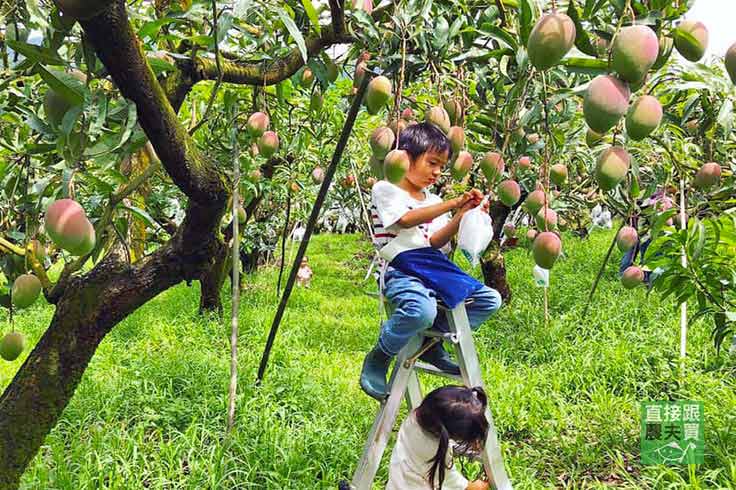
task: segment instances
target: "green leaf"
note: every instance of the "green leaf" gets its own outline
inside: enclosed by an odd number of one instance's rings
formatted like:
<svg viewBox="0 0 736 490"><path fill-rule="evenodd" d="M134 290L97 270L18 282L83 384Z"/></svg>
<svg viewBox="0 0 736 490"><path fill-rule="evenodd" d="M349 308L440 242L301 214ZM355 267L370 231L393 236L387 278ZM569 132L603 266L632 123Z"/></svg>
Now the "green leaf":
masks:
<svg viewBox="0 0 736 490"><path fill-rule="evenodd" d="M141 39L145 39L147 37L152 39L156 38L160 29L165 25L173 23L186 23L187 21L182 18L168 17L164 17L150 22L145 23L138 31L138 35Z"/></svg>
<svg viewBox="0 0 736 490"><path fill-rule="evenodd" d="M583 14L584 18L589 19L597 13L600 9L608 0L586 0L586 3Z"/></svg>
<svg viewBox="0 0 736 490"><path fill-rule="evenodd" d="M451 39L456 36L464 24L465 20L464 16L458 16L454 21L451 26L449 30L449 33L448 38Z"/></svg>
<svg viewBox="0 0 736 490"><path fill-rule="evenodd" d="M318 15L313 5L311 0L301 0L303 6L312 25L317 33L321 35L321 27L319 23Z"/></svg>
<svg viewBox="0 0 736 490"><path fill-rule="evenodd" d="M680 43L687 44L695 46L699 45L698 39L688 32L681 29L677 28L673 30L672 35L674 41L678 46Z"/></svg>
<svg viewBox="0 0 736 490"><path fill-rule="evenodd" d="M56 52L48 48L34 45L19 41L11 40L6 40L7 45L16 52L35 62L49 65L60 66L64 65L65 63L58 55Z"/></svg>
<svg viewBox="0 0 736 490"><path fill-rule="evenodd" d="M604 74L608 72L608 66L606 61L594 58L588 58L573 57L569 58L565 58L562 63L566 70L570 72L594 75Z"/></svg>
<svg viewBox="0 0 736 490"><path fill-rule="evenodd" d="M432 43L433 47L437 50L441 50L447 45L449 34L449 24L446 18L442 16L436 19L434 29L434 35L432 38Z"/></svg>
<svg viewBox="0 0 736 490"><path fill-rule="evenodd" d="M217 36L217 40L218 46L227 36L228 32L232 26L234 20L232 15L228 12L224 12L218 17Z"/></svg>
<svg viewBox="0 0 736 490"><path fill-rule="evenodd" d="M134 206L127 206L121 205L120 207L125 210L129 211L145 222L149 227L154 228L162 228L145 210Z"/></svg>
<svg viewBox="0 0 736 490"><path fill-rule="evenodd" d="M720 350L720 347L727 334L732 330L729 328L730 324L725 320L727 320L726 316L724 312L719 311L714 313L714 322L715 326L712 335L717 352Z"/></svg>
<svg viewBox="0 0 736 490"><path fill-rule="evenodd" d="M155 75L159 75L160 73L174 71L176 67L172 64L168 62L163 59L156 57L149 56L147 59L148 63L153 71Z"/></svg>
<svg viewBox="0 0 736 490"><path fill-rule="evenodd" d="M610 0L611 5L612 5L617 12L619 16L622 15L623 11L626 6L626 1L624 0Z"/></svg>
<svg viewBox="0 0 736 490"><path fill-rule="evenodd" d="M575 3L575 0L570 0L567 12L568 15L575 24L576 30L575 46L582 52L593 57L597 56L597 52L595 48L592 44L588 35L587 31L584 27L581 22L579 10Z"/></svg>
<svg viewBox="0 0 736 490"><path fill-rule="evenodd" d="M696 218L696 222L693 229L697 235L697 242L692 242L691 245L694 243L696 245L692 249L690 254L693 261L697 260L701 253L705 244L705 240L706 236L705 229L703 222Z"/></svg>
<svg viewBox="0 0 736 490"><path fill-rule="evenodd" d="M304 39L301 33L291 17L286 12L284 9L278 9L277 12L281 20L296 43L305 63L308 61L308 56Z"/></svg>
<svg viewBox="0 0 736 490"><path fill-rule="evenodd" d="M519 5L519 19L520 35L522 44L526 46L528 42L529 36L533 27L533 19L532 8L528 0L520 0Z"/></svg>
<svg viewBox="0 0 736 490"><path fill-rule="evenodd" d="M68 136L71 132L75 125L78 118L82 111L82 106L76 106L69 109L63 117L61 122L60 129L62 133Z"/></svg>
<svg viewBox="0 0 736 490"><path fill-rule="evenodd" d="M669 210L662 212L656 216L653 222L651 229L651 239L654 240L658 237L661 230L665 225L668 220L674 216L677 212L677 210L673 208L669 209Z"/></svg>
<svg viewBox="0 0 736 490"><path fill-rule="evenodd" d="M724 131L727 135L730 134L733 120L733 103L731 99L726 99L721 107L721 108L717 117L717 123L724 128Z"/></svg>
<svg viewBox="0 0 736 490"><path fill-rule="evenodd" d="M50 70L41 65L37 65L37 69L40 76L49 86L53 90L65 99L69 103L73 105L81 105L84 101L85 93L86 89L82 83L70 74L54 70Z"/></svg>
<svg viewBox="0 0 736 490"><path fill-rule="evenodd" d="M213 47L214 39L212 36L206 35L196 35L188 38L192 43L197 44L204 47Z"/></svg>
<svg viewBox="0 0 736 490"><path fill-rule="evenodd" d="M515 51L519 48L518 43L515 37L507 31L491 24L483 25L479 32L489 35L492 38L504 44L510 48Z"/></svg>
<svg viewBox="0 0 736 490"><path fill-rule="evenodd" d="M634 199L638 198L640 196L641 192L639 181L638 170L638 164L637 164L631 184L630 193L631 198Z"/></svg>
<svg viewBox="0 0 736 490"><path fill-rule="evenodd" d="M38 144L28 143L25 147L27 153L31 155L42 154L50 152L54 150L56 146L53 144Z"/></svg>
<svg viewBox="0 0 736 490"><path fill-rule="evenodd" d="M88 172L83 172L85 173L80 173L82 180L95 187L97 191L106 194L110 194L115 191L115 187L108 182L95 176Z"/></svg>

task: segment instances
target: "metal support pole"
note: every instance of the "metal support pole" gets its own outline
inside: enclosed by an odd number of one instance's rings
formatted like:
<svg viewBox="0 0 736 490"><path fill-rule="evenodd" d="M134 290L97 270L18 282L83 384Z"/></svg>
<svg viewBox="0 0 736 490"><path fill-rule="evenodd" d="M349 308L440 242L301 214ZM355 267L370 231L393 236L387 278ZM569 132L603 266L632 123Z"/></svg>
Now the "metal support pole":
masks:
<svg viewBox="0 0 736 490"><path fill-rule="evenodd" d="M257 386L263 378L278 329L295 282L299 266L305 253L329 188L346 145L362 102L363 96L368 83L371 78L370 74L366 70L366 75L357 91L333 154L332 160L328 168L308 221L305 233L293 263L288 280L271 327L265 348L260 363L256 382Z"/></svg>

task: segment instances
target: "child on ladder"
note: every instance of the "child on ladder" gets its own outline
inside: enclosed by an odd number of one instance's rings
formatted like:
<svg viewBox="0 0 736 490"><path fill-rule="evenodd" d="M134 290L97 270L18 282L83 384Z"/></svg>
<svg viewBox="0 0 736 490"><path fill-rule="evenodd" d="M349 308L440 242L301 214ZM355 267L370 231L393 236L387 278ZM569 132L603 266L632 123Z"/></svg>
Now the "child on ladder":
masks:
<svg viewBox="0 0 736 490"><path fill-rule="evenodd" d="M487 401L486 395L482 388L469 388L457 386L445 386L432 391L414 411L410 413L402 424L392 453L389 470L389 479L386 490L418 490L439 489L446 490L489 489L488 483L481 480L469 482L453 464L453 451L450 445L450 440L458 447L472 451L480 449L485 441L488 430L488 422L485 416Z"/></svg>
<svg viewBox="0 0 736 490"><path fill-rule="evenodd" d="M484 195L475 188L459 197L445 201L428 191L427 187L435 183L452 154L449 140L439 128L429 123L412 124L400 133L398 148L407 152L411 161L410 168L397 186L383 179L373 186L371 212L374 228L374 244L385 262L381 276L381 292L395 310L383 325L377 343L365 358L359 384L367 394L381 401L388 396L386 377L391 360L409 341L413 336L431 327L444 331L449 329L445 315L437 315L437 297L452 309L469 297L474 301L467 308L469 323L474 330L502 305L500 294L466 274L447 258L450 240L458 231L460 220L464 213L480 204ZM419 358L448 373L459 375L461 370L444 349L441 343L437 343ZM447 213L452 210L457 210L451 219Z"/></svg>

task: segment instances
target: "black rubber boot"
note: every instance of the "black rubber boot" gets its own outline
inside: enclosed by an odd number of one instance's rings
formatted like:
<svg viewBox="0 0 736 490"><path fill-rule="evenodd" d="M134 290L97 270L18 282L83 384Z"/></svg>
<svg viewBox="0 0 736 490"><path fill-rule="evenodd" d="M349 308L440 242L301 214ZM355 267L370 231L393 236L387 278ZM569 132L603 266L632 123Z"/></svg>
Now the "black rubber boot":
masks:
<svg viewBox="0 0 736 490"><path fill-rule="evenodd" d="M382 401L388 397L386 377L392 356L385 354L377 344L366 356L362 367L362 371L360 377L360 385L364 392L377 400Z"/></svg>
<svg viewBox="0 0 736 490"><path fill-rule="evenodd" d="M461 373L459 366L452 360L449 353L443 347L442 342L438 342L425 353L421 355L419 359L432 365L446 373L454 375L460 375Z"/></svg>

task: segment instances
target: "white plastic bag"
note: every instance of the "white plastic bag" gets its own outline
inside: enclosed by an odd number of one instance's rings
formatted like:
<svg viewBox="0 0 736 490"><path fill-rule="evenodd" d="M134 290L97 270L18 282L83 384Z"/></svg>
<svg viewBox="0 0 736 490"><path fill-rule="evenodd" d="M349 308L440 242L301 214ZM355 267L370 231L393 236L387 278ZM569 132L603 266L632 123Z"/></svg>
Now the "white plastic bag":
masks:
<svg viewBox="0 0 736 490"><path fill-rule="evenodd" d="M533 269L533 276L535 284L539 287L549 287L549 270L542 268L536 264Z"/></svg>
<svg viewBox="0 0 736 490"><path fill-rule="evenodd" d="M484 202L480 205L465 213L462 218L459 226L458 239L458 246L462 252L474 267L479 263L480 257L492 239L493 235L492 219L483 209Z"/></svg>
<svg viewBox="0 0 736 490"><path fill-rule="evenodd" d="M594 229L596 227L606 229L612 229L612 217L610 211L601 207L600 205L596 205L591 211L591 220Z"/></svg>
<svg viewBox="0 0 736 490"><path fill-rule="evenodd" d="M595 204L597 205L593 207L591 211L591 220L594 221L597 219L603 210L600 204Z"/></svg>
<svg viewBox="0 0 736 490"><path fill-rule="evenodd" d="M292 241L300 242L302 241L306 231L306 230L307 229L300 225L294 229L292 233Z"/></svg>

